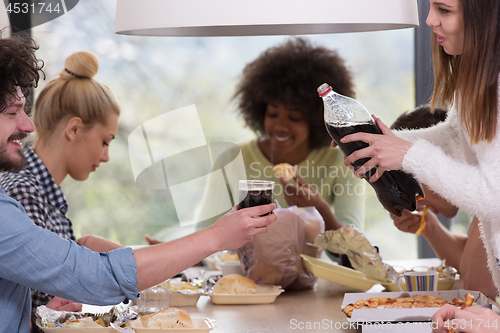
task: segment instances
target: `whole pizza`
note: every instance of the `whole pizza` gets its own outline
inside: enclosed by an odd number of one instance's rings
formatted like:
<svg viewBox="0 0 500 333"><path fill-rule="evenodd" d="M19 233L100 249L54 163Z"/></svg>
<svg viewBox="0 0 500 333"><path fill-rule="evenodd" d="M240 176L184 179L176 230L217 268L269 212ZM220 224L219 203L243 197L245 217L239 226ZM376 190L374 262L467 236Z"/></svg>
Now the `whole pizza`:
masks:
<svg viewBox="0 0 500 333"><path fill-rule="evenodd" d="M341 310L350 318L354 309L392 309L415 308L426 308L441 307L447 304L453 305L458 307L462 307L477 305L474 301L474 297L467 293L465 301L457 298L449 301L443 299L428 295L423 296L419 295L411 297L394 298L382 297L376 297L365 299L361 299L354 303L349 304Z"/></svg>

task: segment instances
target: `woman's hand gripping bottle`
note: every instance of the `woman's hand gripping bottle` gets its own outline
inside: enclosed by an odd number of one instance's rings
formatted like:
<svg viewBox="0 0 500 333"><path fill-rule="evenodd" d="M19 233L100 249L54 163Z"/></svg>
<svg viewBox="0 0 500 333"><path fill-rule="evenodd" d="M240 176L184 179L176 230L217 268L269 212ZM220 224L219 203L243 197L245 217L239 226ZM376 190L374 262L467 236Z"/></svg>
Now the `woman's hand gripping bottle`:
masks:
<svg viewBox="0 0 500 333"><path fill-rule="evenodd" d="M324 119L328 132L337 145L346 156L359 149L367 147L367 143L360 141L345 143L340 142L341 138L347 135L358 132L365 132L375 134L382 134L380 130L373 120L369 113L363 105L353 99L334 92L328 84L324 83L317 90L324 103ZM400 170L387 171L376 181L370 184L376 192L378 198L386 210L397 216L401 216L405 210L414 211L417 207L417 201L421 200L424 196L424 192L420 184L410 175ZM371 158L364 158L354 162L353 165L356 170ZM371 176L376 172L376 166L362 176L367 182Z"/></svg>

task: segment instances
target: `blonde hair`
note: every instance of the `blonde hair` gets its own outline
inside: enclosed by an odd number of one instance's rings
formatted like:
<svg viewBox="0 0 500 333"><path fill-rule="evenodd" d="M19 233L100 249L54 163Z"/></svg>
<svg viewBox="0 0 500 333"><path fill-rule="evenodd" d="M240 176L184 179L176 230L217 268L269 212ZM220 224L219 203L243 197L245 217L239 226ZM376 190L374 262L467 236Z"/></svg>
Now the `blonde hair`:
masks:
<svg viewBox="0 0 500 333"><path fill-rule="evenodd" d="M96 56L88 52L76 52L69 56L64 63L65 68L52 80L47 84L36 99L33 115L33 122L35 126L35 144L41 140L49 140L55 129L63 120L74 117L78 117L82 119L83 124L90 127L97 123L105 125L107 121L110 109L120 115L120 108L110 89L93 78L98 72L99 64Z"/></svg>

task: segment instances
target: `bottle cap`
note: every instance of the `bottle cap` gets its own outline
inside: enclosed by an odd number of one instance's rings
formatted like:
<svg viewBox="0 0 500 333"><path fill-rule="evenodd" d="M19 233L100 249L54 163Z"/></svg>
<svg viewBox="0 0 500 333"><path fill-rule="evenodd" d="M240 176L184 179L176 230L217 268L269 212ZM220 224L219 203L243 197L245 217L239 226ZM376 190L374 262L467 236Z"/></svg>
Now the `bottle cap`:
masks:
<svg viewBox="0 0 500 333"><path fill-rule="evenodd" d="M324 83L318 87L317 90L318 93L320 97L322 97L330 91L332 90L331 86L329 85L330 84Z"/></svg>

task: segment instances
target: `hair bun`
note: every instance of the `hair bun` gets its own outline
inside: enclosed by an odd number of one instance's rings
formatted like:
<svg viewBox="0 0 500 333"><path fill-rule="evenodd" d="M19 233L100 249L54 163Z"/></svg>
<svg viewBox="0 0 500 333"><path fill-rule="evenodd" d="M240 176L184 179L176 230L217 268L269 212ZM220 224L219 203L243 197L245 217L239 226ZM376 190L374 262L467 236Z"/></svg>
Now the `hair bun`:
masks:
<svg viewBox="0 0 500 333"><path fill-rule="evenodd" d="M64 63L65 69L67 74L82 78L93 78L97 74L99 67L99 63L97 58L94 54L84 51L74 53L67 58Z"/></svg>

